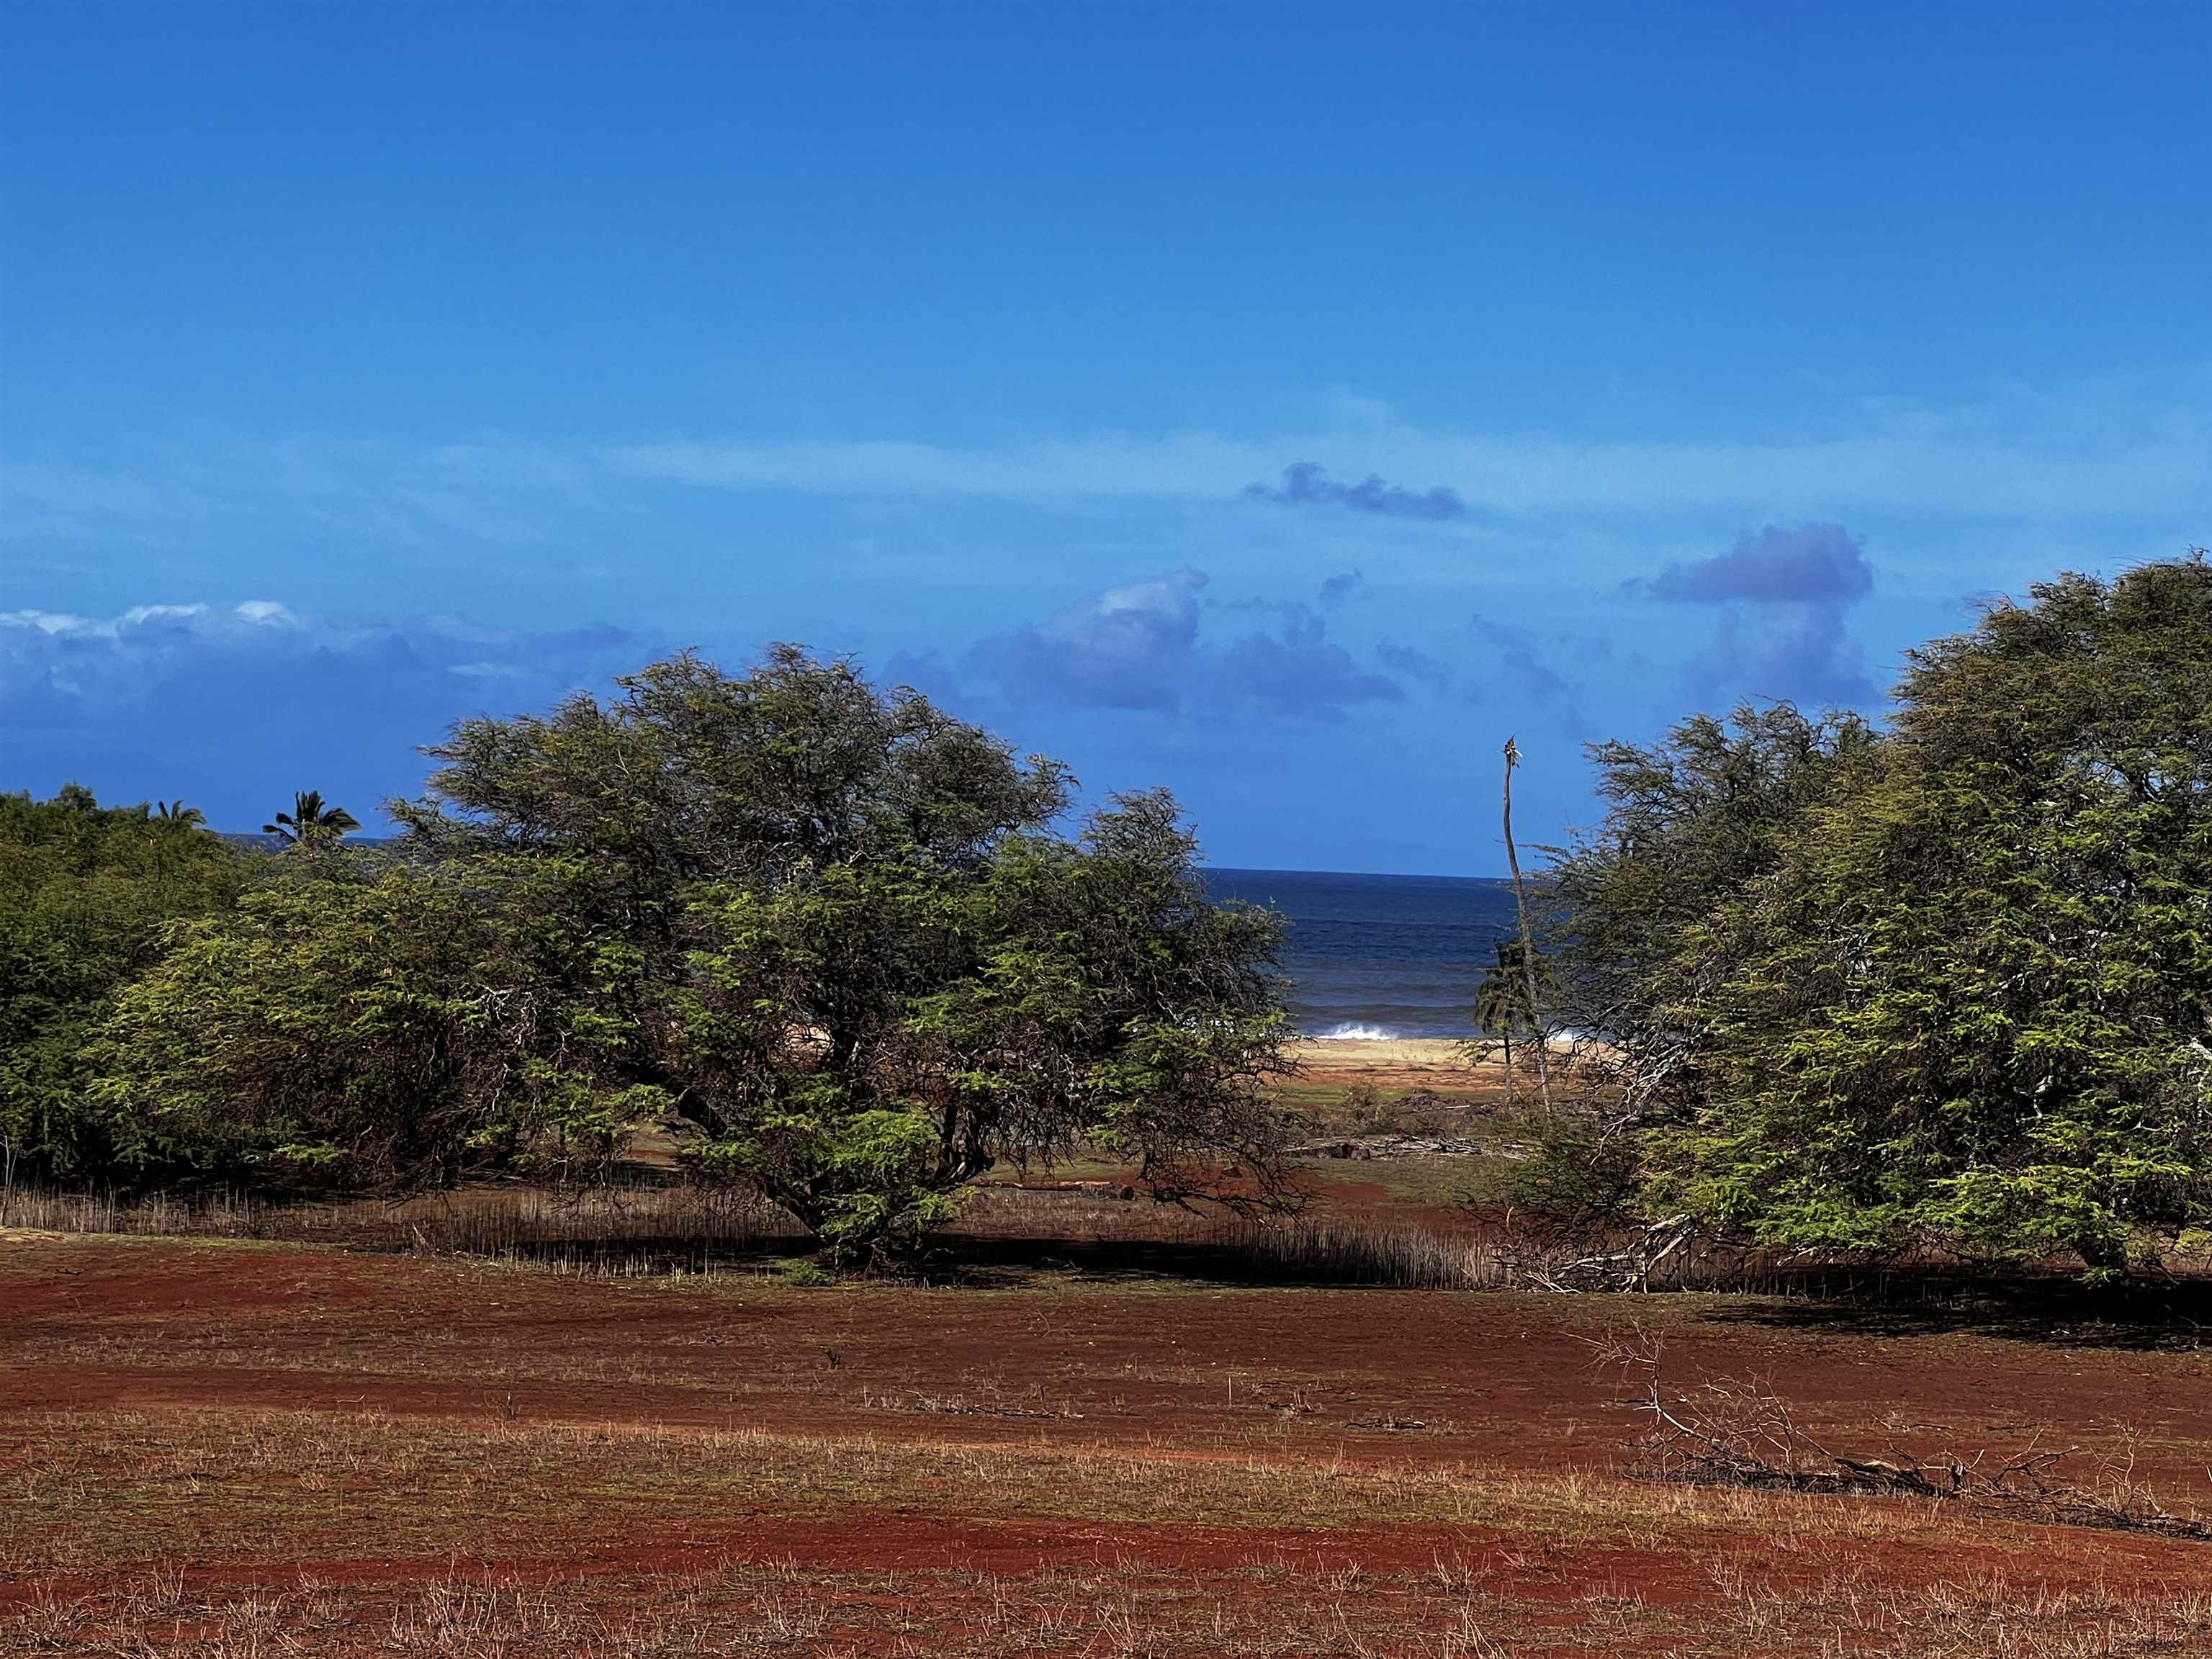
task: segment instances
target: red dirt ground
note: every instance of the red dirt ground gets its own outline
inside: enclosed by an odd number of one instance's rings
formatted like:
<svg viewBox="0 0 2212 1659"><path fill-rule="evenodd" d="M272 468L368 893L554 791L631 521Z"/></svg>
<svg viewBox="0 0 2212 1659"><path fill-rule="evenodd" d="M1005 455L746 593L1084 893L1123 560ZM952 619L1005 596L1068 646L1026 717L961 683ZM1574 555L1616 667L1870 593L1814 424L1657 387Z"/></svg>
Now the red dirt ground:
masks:
<svg viewBox="0 0 2212 1659"><path fill-rule="evenodd" d="M2027 1340L1999 1327L1722 1297L1561 1297L1043 1280L989 1291L864 1284L808 1291L765 1279L617 1279L286 1245L58 1237L0 1235L0 1474L34 1459L45 1425L137 1412L382 1414L404 1421L599 1425L617 1430L744 1430L897 1443L1109 1450L1168 1468L1194 1462L1449 1471L1454 1480L1616 1479L1637 1425L1590 1344L1633 1324L1662 1335L1677 1375L1763 1376L1830 1444L1861 1452L2079 1446L2078 1463L2123 1457L2177 1510L2207 1507L2212 1433L2212 1358L2141 1346L2142 1331L2088 1331L2065 1343ZM553 1577L787 1560L819 1573L967 1571L1023 1575L1105 1563L1203 1575L1276 1559L1308 1572L1423 1573L1442 1561L1484 1562L1515 1595L1546 1601L1613 1584L1662 1606L1711 1597L1713 1539L1771 1583L1807 1583L1836 1566L1832 1552L1765 1527L1753 1506L1706 1516L1698 1551L1662 1538L1532 1540L1497 1528L1384 1520L1324 1527L1066 1520L948 1508L923 1494L912 1507L821 1513L739 1508L617 1528L585 1516L483 1553L504 1571ZM1851 1538L1850 1567L1876 1583L1915 1585L1993 1571L2051 1588L2212 1586L2212 1546L2057 1527L1963 1528L1904 1513L1890 1532ZM319 1549L295 1559L206 1561L193 1582L415 1583L452 1562ZM0 1603L98 1574L0 1571Z"/></svg>
<svg viewBox="0 0 2212 1659"><path fill-rule="evenodd" d="M57 1238L30 1243L17 1238L0 1255L0 1412L173 1404L474 1414L508 1392L537 1418L733 1426L769 1422L791 1432L896 1432L874 1403L887 1389L963 1395L985 1406L1041 1397L1054 1414L1011 1419L1007 1437L1095 1441L1127 1432L1190 1448L1228 1444L1299 1389L1323 1424L1383 1415L1430 1422L1422 1453L1529 1469L1601 1466L1623 1428L1610 1382L1593 1370L1591 1339L1637 1324L1662 1333L1683 1370L1765 1376L1814 1422L1870 1428L1893 1416L1982 1444L2056 1425L2083 1445L2114 1445L2132 1427L2142 1472L2201 1481L2212 1455L2212 1355L2142 1352L2094 1341L2039 1345L1901 1313L1892 1318L1741 1297L1577 1297L1136 1284L978 1291L864 1284L811 1291L735 1274L708 1281L597 1279L282 1245ZM1349 1434L1346 1452L1401 1456L1406 1437ZM981 1417L963 1425L963 1439L989 1433Z"/></svg>

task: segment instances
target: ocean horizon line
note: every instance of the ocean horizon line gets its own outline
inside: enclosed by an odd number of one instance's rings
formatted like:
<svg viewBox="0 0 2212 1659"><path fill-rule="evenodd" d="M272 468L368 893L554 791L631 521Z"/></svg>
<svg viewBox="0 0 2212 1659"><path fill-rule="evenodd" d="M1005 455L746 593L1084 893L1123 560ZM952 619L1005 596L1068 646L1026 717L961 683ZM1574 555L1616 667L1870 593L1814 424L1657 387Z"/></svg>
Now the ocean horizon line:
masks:
<svg viewBox="0 0 2212 1659"><path fill-rule="evenodd" d="M1278 866L1221 863L1201 860L1200 868L1206 874L1272 876L1276 875L1309 876L1359 880L1404 880L1459 882L1510 886L1513 878L1509 875L1469 875L1449 872L1394 871L1353 871L1300 866Z"/></svg>

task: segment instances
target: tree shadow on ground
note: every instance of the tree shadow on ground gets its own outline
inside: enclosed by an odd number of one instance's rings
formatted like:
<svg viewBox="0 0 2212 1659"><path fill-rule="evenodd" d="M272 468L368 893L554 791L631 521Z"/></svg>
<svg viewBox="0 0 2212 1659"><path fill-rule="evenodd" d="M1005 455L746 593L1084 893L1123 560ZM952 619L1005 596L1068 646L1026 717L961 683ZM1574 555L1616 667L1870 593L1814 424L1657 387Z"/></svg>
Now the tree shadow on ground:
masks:
<svg viewBox="0 0 2212 1659"><path fill-rule="evenodd" d="M1389 1278L1354 1267L1283 1259L1231 1243L1184 1240L995 1237L980 1237L939 1235L914 1264L921 1274L946 1282L985 1287L1076 1279L1108 1282L1155 1281L1250 1287L1392 1288Z"/></svg>
<svg viewBox="0 0 2212 1659"><path fill-rule="evenodd" d="M1704 1316L1712 1322L1886 1337L1972 1334L2045 1346L2172 1352L2198 1352L2212 1346L2212 1283L2192 1281L2142 1282L2094 1288L2070 1279L1979 1280L1893 1276L1849 1291L1763 1297L1713 1307Z"/></svg>

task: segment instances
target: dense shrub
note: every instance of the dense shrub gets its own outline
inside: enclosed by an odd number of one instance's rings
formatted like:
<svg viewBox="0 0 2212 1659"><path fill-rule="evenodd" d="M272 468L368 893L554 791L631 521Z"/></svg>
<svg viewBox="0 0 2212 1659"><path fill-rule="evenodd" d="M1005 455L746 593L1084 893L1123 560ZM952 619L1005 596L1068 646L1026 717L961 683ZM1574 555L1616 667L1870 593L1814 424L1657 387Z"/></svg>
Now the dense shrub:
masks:
<svg viewBox="0 0 2212 1659"><path fill-rule="evenodd" d="M174 924L228 910L248 879L249 856L205 830L188 811L157 816L144 806L101 809L88 792L72 785L43 803L21 793L0 795L0 1155L19 1175L78 1179L105 1169L112 1152L88 1108L84 1048L120 989L161 957Z"/></svg>
<svg viewBox="0 0 2212 1659"><path fill-rule="evenodd" d="M289 854L268 882L231 910L179 926L163 959L118 994L87 1056L98 1075L89 1101L118 1171L143 1182L207 1176L264 1188L447 1186L469 1174L502 1170L567 1176L603 1170L630 1127L665 1107L665 1093L635 1080L623 1066L633 1034L582 995L596 975L618 979L623 960L606 940L568 926L563 868L491 858L468 868L419 866L374 851Z"/></svg>
<svg viewBox="0 0 2212 1659"><path fill-rule="evenodd" d="M2131 1249L2212 1214L2212 574L2201 557L2143 567L2108 583L2076 576L2036 587L2030 605L1994 608L1974 630L1913 653L1887 735L1778 709L1685 727L1659 750L1600 750L1613 811L1605 831L1564 855L1559 888L1576 906L1569 978L1618 1049L1659 1200L1766 1243L1887 1254L1926 1244L2008 1261L2070 1250L2100 1272L2124 1267Z"/></svg>
<svg viewBox="0 0 2212 1659"><path fill-rule="evenodd" d="M604 1157L637 1124L676 1114L693 1129L685 1153L700 1173L754 1183L841 1249L908 1237L948 1215L953 1194L998 1159L1053 1158L1082 1140L1127 1156L1160 1197L1267 1203L1282 1194L1281 1128L1258 1088L1283 1062L1275 917L1207 902L1190 838L1164 795L1121 799L1066 836L1066 778L908 693L884 694L848 667L782 648L742 678L684 656L627 678L611 702L578 696L544 718L464 722L441 746L426 799L393 806L408 833L396 849L358 855L314 846L285 856L286 878L228 915L191 930L107 1022L100 1097L127 1157L361 1181L449 1180L476 1168Z"/></svg>

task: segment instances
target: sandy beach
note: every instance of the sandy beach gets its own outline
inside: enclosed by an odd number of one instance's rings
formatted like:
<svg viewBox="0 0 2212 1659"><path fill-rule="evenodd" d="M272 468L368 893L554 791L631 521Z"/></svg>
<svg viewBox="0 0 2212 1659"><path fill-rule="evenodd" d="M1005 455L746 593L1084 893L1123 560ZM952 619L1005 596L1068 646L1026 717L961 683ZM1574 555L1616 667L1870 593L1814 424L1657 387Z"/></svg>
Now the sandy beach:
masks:
<svg viewBox="0 0 2212 1659"><path fill-rule="evenodd" d="M1498 1082L1499 1066L1494 1061L1474 1066L1455 1040L1430 1038L1341 1039L1305 1037L1292 1046L1302 1081L1331 1086L1365 1085L1381 1089L1471 1090Z"/></svg>
<svg viewBox="0 0 2212 1659"><path fill-rule="evenodd" d="M1446 1093L1503 1089L1503 1058L1496 1054L1477 1063L1470 1060L1458 1040L1437 1038L1339 1039L1307 1037L1291 1046L1303 1082L1329 1086L1368 1086L1382 1090L1427 1089ZM1516 1069L1525 1073L1534 1064L1533 1054L1523 1059L1526 1040L1516 1040ZM1555 1070L1568 1045L1563 1038L1554 1037L1552 1045Z"/></svg>
<svg viewBox="0 0 2212 1659"><path fill-rule="evenodd" d="M1367 1071L1379 1068L1469 1069L1459 1041L1447 1038L1346 1038L1305 1037L1293 1045L1293 1050L1302 1065L1341 1071Z"/></svg>

